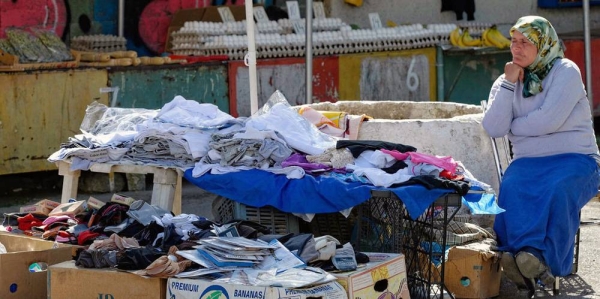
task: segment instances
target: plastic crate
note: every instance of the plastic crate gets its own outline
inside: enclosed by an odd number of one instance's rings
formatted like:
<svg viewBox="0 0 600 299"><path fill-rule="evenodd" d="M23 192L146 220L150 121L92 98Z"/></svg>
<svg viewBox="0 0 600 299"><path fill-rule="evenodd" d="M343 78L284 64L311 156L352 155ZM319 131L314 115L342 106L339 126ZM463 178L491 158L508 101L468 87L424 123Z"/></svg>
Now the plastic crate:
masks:
<svg viewBox="0 0 600 299"><path fill-rule="evenodd" d="M333 213L326 213L316 214L310 223L310 232L316 237L327 235L331 236L337 239L341 244L345 244L353 240L353 229L355 225L356 217L356 209L353 209L348 218L339 212Z"/></svg>
<svg viewBox="0 0 600 299"><path fill-rule="evenodd" d="M299 233L299 226L298 222L299 218L289 213L286 213L269 206L260 208L248 206L244 204L226 198L220 197L213 201L213 216L217 222L225 223L234 220L249 220L269 227L273 234L278 234Z"/></svg>

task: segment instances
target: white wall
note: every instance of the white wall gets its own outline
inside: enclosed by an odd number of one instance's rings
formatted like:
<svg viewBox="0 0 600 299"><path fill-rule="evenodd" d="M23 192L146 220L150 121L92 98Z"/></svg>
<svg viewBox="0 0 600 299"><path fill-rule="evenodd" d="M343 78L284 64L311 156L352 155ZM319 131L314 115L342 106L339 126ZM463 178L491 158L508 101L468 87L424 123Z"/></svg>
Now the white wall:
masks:
<svg viewBox="0 0 600 299"><path fill-rule="evenodd" d="M362 7L355 7L347 4L342 0L324 0L330 16L340 18L348 24L356 24L363 28L369 28L368 13L378 12L383 23L387 20L391 20L398 24L407 24L418 23L422 24L443 23L457 23L455 12L449 11L441 12L441 0L364 0ZM475 23L490 23L508 26L514 24L519 17L526 15L539 15L549 19L559 34L579 31L583 31L583 8L579 7L552 9L537 8L537 0L475 0ZM600 6L590 6L590 28L600 28ZM464 17L462 22L466 22L466 13Z"/></svg>

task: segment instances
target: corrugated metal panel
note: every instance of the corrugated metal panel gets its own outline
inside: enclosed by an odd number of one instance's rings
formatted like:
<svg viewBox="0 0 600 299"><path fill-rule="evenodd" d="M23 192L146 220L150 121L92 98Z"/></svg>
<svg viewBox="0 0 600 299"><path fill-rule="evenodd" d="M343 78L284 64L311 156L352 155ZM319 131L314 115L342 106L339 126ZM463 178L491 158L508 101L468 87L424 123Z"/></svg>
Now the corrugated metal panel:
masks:
<svg viewBox="0 0 600 299"><path fill-rule="evenodd" d="M180 95L189 100L193 100L203 103L211 103L217 105L220 110L229 113L229 107L227 73L227 66L223 62L213 64L184 66L176 65L154 66L130 68L132 67L114 68L109 71L109 86L119 87L117 107L158 109L172 100L176 95Z"/></svg>
<svg viewBox="0 0 600 299"><path fill-rule="evenodd" d="M291 105L306 104L305 65L305 58L278 58L276 59L261 59L257 61L258 101L258 108L262 107L273 93L277 90L281 91ZM339 65L337 56L330 56L326 57L313 57L313 102L336 102L339 97L338 93L339 77ZM250 98L249 71L242 61L231 61L229 65L230 99L231 114L235 116L250 116Z"/></svg>
<svg viewBox="0 0 600 299"><path fill-rule="evenodd" d="M0 174L23 173L56 169L57 168L46 160L52 153L59 149L61 143L67 141L69 137L80 133L79 127L84 116L87 105L96 100L104 104L108 104L108 98L106 94L100 94L99 89L106 86L108 73L104 70L66 70L64 71L17 73L0 73L0 130Z"/></svg>
<svg viewBox="0 0 600 299"><path fill-rule="evenodd" d="M456 102L460 103L469 104L480 105L481 101L488 99L490 90L493 83L500 75L504 73L504 67L507 62L513 60L509 50L489 50L475 50L445 51L443 55L444 79L444 101Z"/></svg>
<svg viewBox="0 0 600 299"><path fill-rule="evenodd" d="M436 101L436 73L435 69L436 55L436 48L424 48L399 51L340 55L339 60L340 82L340 100L382 101L386 100L397 101Z"/></svg>

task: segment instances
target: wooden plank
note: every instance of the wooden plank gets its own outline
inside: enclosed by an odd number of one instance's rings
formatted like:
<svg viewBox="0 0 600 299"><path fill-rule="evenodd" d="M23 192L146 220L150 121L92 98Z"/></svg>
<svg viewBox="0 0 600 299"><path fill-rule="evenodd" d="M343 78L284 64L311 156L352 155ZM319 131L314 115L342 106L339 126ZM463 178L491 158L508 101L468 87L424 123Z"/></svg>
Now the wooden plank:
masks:
<svg viewBox="0 0 600 299"><path fill-rule="evenodd" d="M182 213L182 176L183 174L178 171L177 183L176 185L173 204L172 212L176 215L178 215Z"/></svg>
<svg viewBox="0 0 600 299"><path fill-rule="evenodd" d="M25 70L25 68L19 66L9 65L0 65L0 72L20 72Z"/></svg>
<svg viewBox="0 0 600 299"><path fill-rule="evenodd" d="M70 164L62 161L55 163L59 169L59 175L63 175L63 181L61 199L61 203L68 203L69 199L77 197L78 189L78 185L80 174L81 173L79 170L75 171L70 171Z"/></svg>
<svg viewBox="0 0 600 299"><path fill-rule="evenodd" d="M115 164L105 163L95 163L90 166L90 171L95 172L107 173L114 172L126 173L147 174L154 173L157 168L156 166L142 165Z"/></svg>
<svg viewBox="0 0 600 299"><path fill-rule="evenodd" d="M73 60L69 61L44 62L42 63L19 63L19 57L2 51L0 49L0 63L4 65L0 65L0 70L3 70L3 68L7 68L14 71L18 69L23 70L53 70L75 68L79 66L81 55L78 51L70 51L73 56Z"/></svg>
<svg viewBox="0 0 600 299"><path fill-rule="evenodd" d="M176 171L172 169L156 168L154 174L153 187L153 191L151 200L151 204L162 208L169 211L173 209L174 198L178 177L178 175ZM178 202L182 201L179 198Z"/></svg>
<svg viewBox="0 0 600 299"><path fill-rule="evenodd" d="M99 89L107 86L107 70L88 70L39 71L20 73L0 73L0 131L0 175L5 174L43 171L56 169L55 165L47 161L48 157L60 148L60 143L68 141L69 137L81 133L79 128L84 116L87 106L95 100L108 106L108 94L100 94Z"/></svg>

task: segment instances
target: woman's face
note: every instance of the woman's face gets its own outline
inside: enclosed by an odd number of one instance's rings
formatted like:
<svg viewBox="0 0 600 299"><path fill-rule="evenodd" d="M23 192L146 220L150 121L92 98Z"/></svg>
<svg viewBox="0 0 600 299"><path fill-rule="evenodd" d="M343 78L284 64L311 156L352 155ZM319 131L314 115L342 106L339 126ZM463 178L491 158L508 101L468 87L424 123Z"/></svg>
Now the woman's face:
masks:
<svg viewBox="0 0 600 299"><path fill-rule="evenodd" d="M518 30L514 30L512 35L510 48L513 59L512 62L524 68L532 64L535 60L537 56L537 49L535 45L529 40L520 32Z"/></svg>

